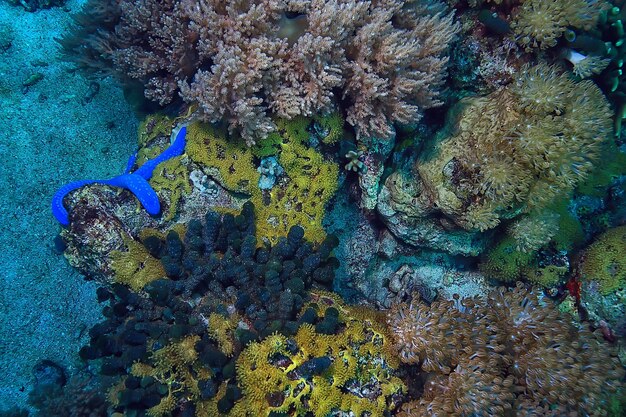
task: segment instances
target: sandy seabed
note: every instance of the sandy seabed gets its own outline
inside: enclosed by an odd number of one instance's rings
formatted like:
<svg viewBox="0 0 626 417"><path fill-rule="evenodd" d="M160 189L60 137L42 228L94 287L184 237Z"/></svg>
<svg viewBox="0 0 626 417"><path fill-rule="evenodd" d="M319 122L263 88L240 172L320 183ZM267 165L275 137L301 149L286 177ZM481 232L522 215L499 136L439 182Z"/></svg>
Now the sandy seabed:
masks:
<svg viewBox="0 0 626 417"><path fill-rule="evenodd" d="M59 60L58 45L54 39L69 27L71 13L75 13L86 0L70 0L65 7L31 13L0 1L0 27L10 46L5 50L0 50L0 186L0 410L25 405L33 382L32 368L40 359L51 359L71 371L82 365L77 352L88 340L88 329L102 317L94 294L97 286L72 269L64 258L54 252L53 239L60 229L49 208L52 195L63 184L78 179L111 177L122 172L129 156L135 148L137 121L120 88L110 79L100 81L100 91L89 104L83 100L89 89L90 81L72 70L72 66ZM23 82L36 73L41 73L44 78L32 86L24 87Z"/></svg>

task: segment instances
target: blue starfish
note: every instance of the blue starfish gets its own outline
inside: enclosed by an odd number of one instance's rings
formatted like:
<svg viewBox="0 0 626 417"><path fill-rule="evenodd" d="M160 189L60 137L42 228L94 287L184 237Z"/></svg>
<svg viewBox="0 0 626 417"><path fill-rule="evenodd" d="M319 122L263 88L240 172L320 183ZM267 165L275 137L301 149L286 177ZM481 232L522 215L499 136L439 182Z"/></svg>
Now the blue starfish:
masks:
<svg viewBox="0 0 626 417"><path fill-rule="evenodd" d="M70 183L60 188L55 194L52 199L52 212L56 219L64 226L69 226L69 214L63 203L64 197L70 192L86 185L95 183L108 185L123 188L132 192L137 198L147 212L151 215L157 215L160 211L160 203L157 195L150 185L148 181L152 176L154 170L160 163L183 153L186 143L185 139L186 133L186 127L183 126L178 133L175 140L165 151L155 158L145 162L142 166L132 173L130 171L135 162L137 157L137 152L130 157L124 174L115 177L107 180L81 180Z"/></svg>

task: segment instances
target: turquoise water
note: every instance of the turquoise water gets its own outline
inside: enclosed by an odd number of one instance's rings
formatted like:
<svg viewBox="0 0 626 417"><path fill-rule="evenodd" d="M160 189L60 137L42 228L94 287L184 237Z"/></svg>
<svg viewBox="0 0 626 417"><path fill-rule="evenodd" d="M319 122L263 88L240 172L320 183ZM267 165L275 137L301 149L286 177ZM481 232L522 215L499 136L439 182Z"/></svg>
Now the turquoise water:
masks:
<svg viewBox="0 0 626 417"><path fill-rule="evenodd" d="M69 22L69 13L58 8L30 13L2 2L0 6L1 25L12 46L2 53L1 66L0 96L4 128L0 148L2 156L2 231L0 235L2 251L1 331L0 364L3 377L0 402L3 406L24 405L32 382L32 367L39 359L48 358L71 370L77 367L76 352L85 341L88 328L98 320L99 314L95 296L95 285L84 280L63 258L55 253L53 240L59 229L49 210L51 196L61 184L83 176L111 175L121 170L134 146L128 139L135 136L137 121L131 109L125 102L121 91L112 80L101 82L101 90L91 103L83 105L80 100L88 91L89 81L70 71L70 66L58 60L57 45L54 40ZM21 84L34 73L43 73L44 79L26 90ZM68 7L75 11L81 2L68 2Z"/></svg>

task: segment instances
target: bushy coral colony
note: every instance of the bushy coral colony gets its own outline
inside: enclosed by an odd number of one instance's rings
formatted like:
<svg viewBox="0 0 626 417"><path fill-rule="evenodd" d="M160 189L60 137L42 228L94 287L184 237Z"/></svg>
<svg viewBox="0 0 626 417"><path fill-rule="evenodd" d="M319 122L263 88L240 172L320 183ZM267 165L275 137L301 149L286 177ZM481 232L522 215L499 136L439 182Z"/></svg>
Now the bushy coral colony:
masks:
<svg viewBox="0 0 626 417"><path fill-rule="evenodd" d="M510 291L502 288L493 290L484 298L444 300L427 305L418 300L395 307L390 314L389 319L402 362L419 364L428 374L424 387L424 394L419 400L406 403L399 416L481 415L546 415L555 416L578 415L598 416L605 415L604 405L610 395L618 390L624 373L616 357L606 350L601 336L592 334L583 327L574 325L548 300L520 285Z"/></svg>
<svg viewBox="0 0 626 417"><path fill-rule="evenodd" d="M391 136L390 122L416 123L424 109L440 104L436 97L436 89L442 85L446 58L442 55L458 28L449 15L432 12L427 2L393 1L301 1L297 0L224 2L219 0L199 1L94 1L87 5L85 14L79 19L81 37L70 35L62 40L69 56L91 69L100 70L111 65L119 73L143 83L147 97L166 105L180 94L186 101L198 103L204 119L214 122L224 120L231 129L236 128L249 144L264 138L277 127L268 115L270 111L280 117L310 116L332 110L336 91L341 90L340 99L345 102L348 122L356 126L366 135ZM108 17L106 29L90 26L91 20L101 20L104 13Z"/></svg>
<svg viewBox="0 0 626 417"><path fill-rule="evenodd" d="M621 0L370 0L90 0L60 41L67 58L91 73L116 74L127 89L140 87L146 98L162 106L140 122L137 155L126 172L151 172L144 182L158 200L157 210L142 210L133 194L101 184L62 188L54 204L65 225L57 242L72 265L102 285L98 292L105 319L90 330L88 343L78 352L86 368L59 388L34 391L30 398L42 416L185 417L343 417L431 416L435 417L626 416L626 142L621 128L626 92L623 82L625 2ZM170 136L183 128L185 143L169 156Z"/></svg>

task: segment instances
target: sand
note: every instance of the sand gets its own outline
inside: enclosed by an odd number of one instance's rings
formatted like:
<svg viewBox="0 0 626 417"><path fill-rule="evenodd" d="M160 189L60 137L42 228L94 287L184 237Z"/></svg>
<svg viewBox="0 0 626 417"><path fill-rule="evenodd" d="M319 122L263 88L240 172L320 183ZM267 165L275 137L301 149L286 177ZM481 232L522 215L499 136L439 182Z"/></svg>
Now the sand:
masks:
<svg viewBox="0 0 626 417"><path fill-rule="evenodd" d="M73 180L91 178L107 178L121 173L135 147L137 120L113 79L100 80L100 91L90 103L82 101L89 88L90 81L72 70L72 65L59 61L58 46L54 39L67 29L71 13L77 11L84 1L70 0L65 7L29 13L0 1L0 38L0 45L10 43L9 49L0 52L0 117L2 129L0 140L0 409L26 405L27 395L32 385L32 368L39 359L49 359L58 363L71 372L82 365L77 352L88 340L88 329L101 318L95 295L97 286L72 269L63 257L55 253L53 241L60 229L49 208L51 197L58 187ZM31 86L25 88L22 83L36 73L42 73L43 79Z"/></svg>

